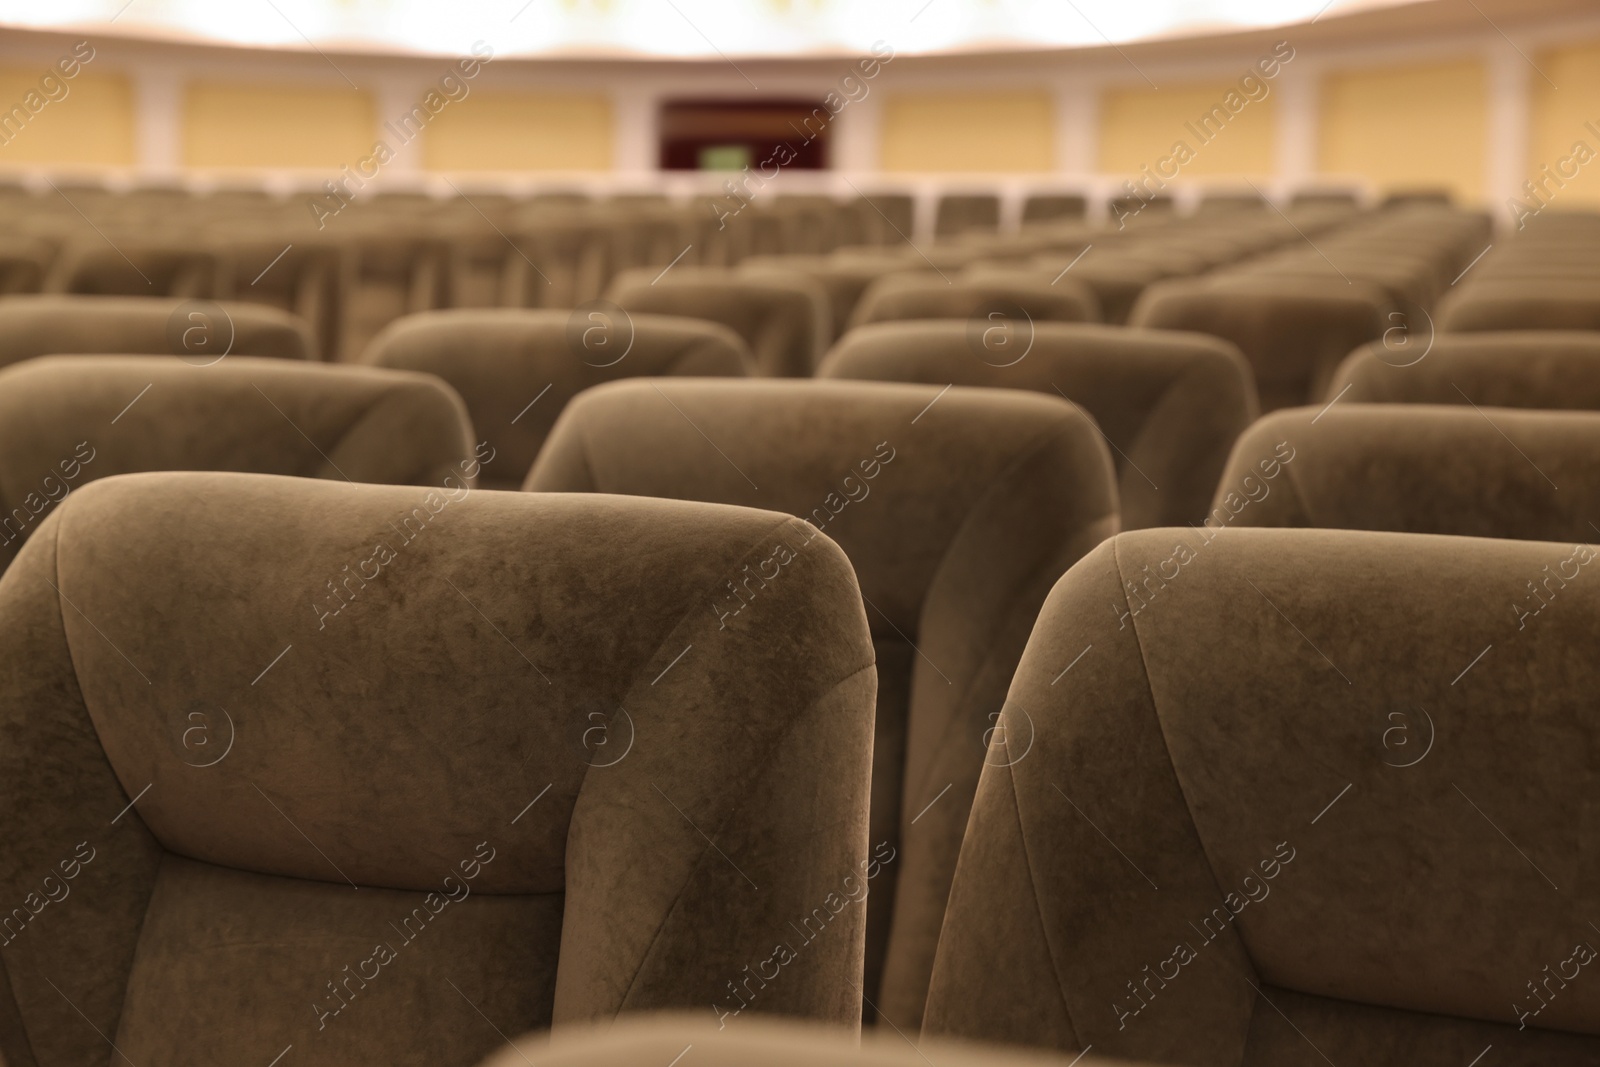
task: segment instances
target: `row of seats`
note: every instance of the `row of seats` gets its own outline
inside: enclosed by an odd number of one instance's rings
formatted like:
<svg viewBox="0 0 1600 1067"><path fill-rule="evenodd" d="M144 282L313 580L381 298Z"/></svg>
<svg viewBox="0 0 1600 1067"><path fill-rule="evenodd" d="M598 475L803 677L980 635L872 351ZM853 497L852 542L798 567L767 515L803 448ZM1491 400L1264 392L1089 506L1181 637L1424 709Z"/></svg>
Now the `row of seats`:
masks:
<svg viewBox="0 0 1600 1067"><path fill-rule="evenodd" d="M984 719L948 705L972 683L947 675L973 656L946 619L908 635L907 592L872 582L872 545L851 549L843 521L823 529L770 512L582 494L494 494L432 506L418 491L242 475L168 474L105 479L65 502L0 583L12 651L5 802L28 829L7 850L6 886L23 893L64 855L97 908L20 927L7 966L43 969L68 997L14 990L35 1050L82 1063L106 1029L134 1062L229 1058L277 1041L387 1060L422 1052L458 1063L493 1047L476 1011L509 1030L666 1005L708 1004L728 1027L747 1009L850 1020L863 883L897 867L895 931L920 855L910 828L953 822L960 855L929 978L927 1032L1191 1062L1292 1062L1305 1040L1332 1058L1427 1040L1586 1063L1585 999L1523 1033L1495 1014L1502 969L1533 975L1585 905L1555 897L1465 809L1443 808L1437 790L1463 779L1564 882L1576 873L1582 768L1551 776L1517 807L1524 766L1563 766L1587 745L1584 669L1569 653L1594 598L1524 637L1505 595L1555 560L1548 544L1291 530L1227 537L1163 529L1093 543L1033 620L980 616L985 634L1028 638L1014 677L995 663L1007 709L972 741ZM946 759L935 760L899 848L887 847L867 792L874 679L879 739L899 641L912 676L945 710ZM1407 780L1375 753L1370 732L1394 722L1351 718L1354 679L1451 716L1452 748ZM1493 961L1449 956L1455 922L1397 913L1449 894L1467 869L1507 920ZM1499 678L1539 673L1545 733L1504 721L1502 684L1452 688L1478 640L1500 646ZM991 588L990 566L1028 574L996 535L1037 511L979 511L989 552L937 565L955 584L940 601ZM942 461L907 403L905 447L872 451L879 490ZM599 708L628 708L629 754L562 751ZM240 743L214 764L211 749L163 750L150 725L198 722ZM1044 456L1066 456L1079 415L1064 404L1016 397L1063 427ZM381 986L382 969L434 931L409 976ZM1033 503L1054 484L1045 465L1009 483ZM1308 550L1340 577L1334 613L1326 584L1301 570ZM948 784L966 769L978 777L970 822ZM216 1001L249 1004L242 1025L214 1026ZM437 1007L420 1026L396 1018L411 996ZM1358 815L1369 792L1383 815L1409 803L1402 825ZM376 658L387 666L378 688L351 667ZM943 398L946 421L988 396ZM461 1002L419 982L450 972ZM1361 792L1319 833L1317 823L1357 783ZM482 708L468 732L441 708ZM434 738L428 747L373 745L377 737ZM380 890L376 900L346 894L340 876ZM308 613L306 589L344 587ZM436 928L428 915L480 895ZM592 585L624 560L613 590ZM1368 641L1374 625L1410 638ZM291 539L272 520L301 515ZM601 389L594 404L645 385ZM140 819L116 830L131 797ZM760 707L734 720L706 711ZM385 914L407 920L391 942ZM203 631L183 624L203 604ZM1181 698L1201 679L1205 701ZM449 537L422 539L442 519Z"/></svg>
<svg viewBox="0 0 1600 1067"><path fill-rule="evenodd" d="M747 1010L851 1022L861 1010L905 1031L1198 1063L1378 1056L1373 1048L1493 1044L1547 1060L1591 1057L1585 995L1496 1024L1503 967L1530 974L1586 901L1549 903L1524 867L1494 855L1485 894L1517 924L1498 928L1494 961L1449 955L1449 920L1383 925L1404 904L1459 896L1478 839L1437 802L1486 784L1542 859L1563 847L1531 819L1576 829L1584 769L1562 770L1530 797L1525 769L1588 750L1580 667L1562 665L1576 622L1531 624L1575 582L1583 548L1486 539L1570 537L1588 517L1556 484L1584 485L1595 415L1484 410L1487 402L1570 409L1598 354L1593 334L1431 333L1420 356L1377 337L1269 406L1255 400L1259 368L1222 334L1276 299L1261 288L1208 336L1077 320L1032 322L1026 288L992 282L1006 314L863 316L875 289L903 300L894 276L868 284L812 381L738 381L761 366L738 325L695 320L695 299L614 313L456 310L399 321L366 350L367 367L314 365L309 327L286 314L146 298L17 297L0 303L0 346L21 338L0 381L8 455L26 456L16 558L0 582L0 616L16 647L7 806L29 829L0 875L20 899L94 807L137 807L101 868L72 851L106 913L71 924L20 918L8 973L32 1052L0 1023L8 1058L80 1062L106 1033L136 1061L235 1060L282 1039L327 1057L472 1059L494 1045L485 1017L508 1031L650 1008L710 1005L726 1028ZM1418 252L1380 298L1393 309L1470 256L1471 219L1433 208L1395 212ZM1431 706L1466 735L1429 763L1387 764L1393 717ZM1555 740L1512 735L1496 709L1532 687ZM1416 808L1385 832L1334 817L1367 793ZM1358 682L1400 695L1378 721L1379 755L1349 709ZM1516 683L1456 685L1480 636ZM1342 255L1383 239L1335 222L1316 232ZM392 905L404 919L381 953L356 932ZM1202 270L1240 271L1274 242L1209 256ZM470 958L448 1008L420 984ZM472 919L410 951L473 888ZM1026 324L1024 354L995 351L982 331ZM961 278L1015 269L986 245ZM1267 893L1308 868L1310 885L1276 910ZM1303 794L1326 776L1347 783L1322 811ZM241 1003L245 1024L220 1033L211 1003ZM60 977L75 996L19 987L27 973ZM376 903L348 903L343 884L383 887ZM482 826L504 805L505 849ZM1282 828L1304 806L1309 844ZM130 340L182 359L129 357ZM327 977L305 1009L305 972Z"/></svg>
<svg viewBox="0 0 1600 1067"><path fill-rule="evenodd" d="M447 200L392 194L356 200L329 193L281 201L239 194L187 199L172 189L122 195L63 187L43 198L12 191L0 203L8 235L0 245L0 293L49 292L248 300L293 311L312 323L323 358L355 360L381 327L405 314L442 307L574 307L600 298L617 277L632 269L655 276L670 267L730 269L742 264L810 271L804 262L770 262L842 254L842 285L826 285L832 338L848 323L853 298L871 279L898 270L1040 255L1053 280L1066 265L1048 259L1099 244L1099 253L1064 287L1089 286L1105 321L1123 321L1138 291L1154 279L1206 270L1218 248L1236 249L1234 256L1290 241L1357 213L1354 204L1312 200L1283 214L1257 200L1254 211L1209 211L1184 219L1156 204L1119 215L1116 228L1092 227L1064 212L1034 211L1018 235L941 221L939 243L922 252L910 249L912 198L899 193L839 203L824 197L747 193L686 203L639 195L600 202L552 193L525 201L477 196ZM985 197L952 198L942 218L965 219ZM1255 245L1238 241L1245 229L1261 234Z"/></svg>
<svg viewBox="0 0 1600 1067"><path fill-rule="evenodd" d="M1229 343L1193 333L1045 322L1032 329L1025 358L1000 366L984 358L966 323L935 321L877 323L853 330L823 362L819 377L1021 388L1062 396L1084 406L1113 447L1123 528L1202 522L1229 450L1258 411L1250 368ZM368 355L371 366L431 374L449 384L503 460L484 483L499 488L519 487L568 399L590 386L625 375L743 376L750 360L741 339L726 327L679 316L643 314L594 326L563 312L465 311L415 315L388 329ZM203 367L233 350L302 361L313 348L302 325L285 315L244 305L188 305L155 299L38 297L0 301L0 364L53 353L176 352L188 363ZM1534 406L1580 405L1594 344L1584 334L1442 334L1430 340L1429 358L1413 366L1382 341L1365 345L1343 361L1324 390L1329 399ZM1501 371L1513 358L1521 362L1514 375ZM312 379L332 383L344 379L332 373Z"/></svg>
<svg viewBox="0 0 1600 1067"><path fill-rule="evenodd" d="M1600 296L1596 296L1595 281L1600 269L1600 253L1596 253L1596 240L1600 235L1600 216L1576 212L1547 213L1526 220L1516 238L1486 255L1441 311L1442 327L1462 331L1501 331L1521 328L1534 321L1544 329L1600 330Z"/></svg>

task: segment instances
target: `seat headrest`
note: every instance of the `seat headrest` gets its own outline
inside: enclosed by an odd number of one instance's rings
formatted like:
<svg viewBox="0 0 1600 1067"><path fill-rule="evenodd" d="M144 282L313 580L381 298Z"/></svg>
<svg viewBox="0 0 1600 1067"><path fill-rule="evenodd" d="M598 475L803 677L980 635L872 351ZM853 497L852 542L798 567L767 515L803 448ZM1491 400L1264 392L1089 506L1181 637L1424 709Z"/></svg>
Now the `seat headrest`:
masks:
<svg viewBox="0 0 1600 1067"><path fill-rule="evenodd" d="M480 436L501 458L486 474L491 485L519 487L560 412L572 396L593 385L622 377L679 375L743 377L750 372L751 355L739 336L721 324L665 315L617 313L615 308L598 307L573 311L502 309L433 311L407 316L386 327L367 348L361 361L377 366L429 373L447 380L464 398Z"/></svg>
<svg viewBox="0 0 1600 1067"><path fill-rule="evenodd" d="M271 307L240 302L187 301L178 298L70 295L29 295L0 298L0 365L49 354L95 354L128 353L177 356L197 365L228 355L306 360L317 358L312 328L301 318Z"/></svg>

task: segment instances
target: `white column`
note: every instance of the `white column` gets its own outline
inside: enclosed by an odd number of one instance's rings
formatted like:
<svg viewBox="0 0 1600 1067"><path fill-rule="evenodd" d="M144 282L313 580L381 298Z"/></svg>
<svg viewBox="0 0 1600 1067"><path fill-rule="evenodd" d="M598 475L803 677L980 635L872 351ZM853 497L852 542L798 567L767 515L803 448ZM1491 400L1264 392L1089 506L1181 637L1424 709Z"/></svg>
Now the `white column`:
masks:
<svg viewBox="0 0 1600 1067"><path fill-rule="evenodd" d="M613 150L612 169L620 174L639 178L655 172L659 166L659 130L658 126L659 94L653 89L642 86L618 86L613 95Z"/></svg>
<svg viewBox="0 0 1600 1067"><path fill-rule="evenodd" d="M386 144L395 154L377 179L380 184L387 178L414 178L423 173L422 144L427 135L425 128L407 143L387 125L391 123L400 126L399 120L411 112L429 89L428 84L402 74L374 78L373 93L377 113L374 138Z"/></svg>
<svg viewBox="0 0 1600 1067"><path fill-rule="evenodd" d="M134 79L136 118L136 167L143 176L173 176L182 170L182 122L183 84L177 72L166 68L146 68L137 71Z"/></svg>
<svg viewBox="0 0 1600 1067"><path fill-rule="evenodd" d="M1280 196L1286 196L1314 181L1320 172L1319 117L1321 72L1317 69L1292 64L1283 69L1276 82L1277 102L1275 116L1275 166L1274 183Z"/></svg>
<svg viewBox="0 0 1600 1067"><path fill-rule="evenodd" d="M881 100L875 88L866 97L848 104L836 117L831 136L832 170L850 177L853 182L858 176L870 176L878 170L880 156L879 151L882 120Z"/></svg>
<svg viewBox="0 0 1600 1067"><path fill-rule="evenodd" d="M1539 76L1509 41L1499 40L1490 45L1488 108L1484 186L1484 197L1497 224L1504 225L1507 217L1503 214L1506 201L1517 196L1528 174L1531 147L1530 126L1532 78Z"/></svg>
<svg viewBox="0 0 1600 1067"><path fill-rule="evenodd" d="M1070 82L1058 86L1055 93L1055 164L1057 172L1084 177L1092 176L1098 168L1099 94L1096 86L1079 82Z"/></svg>

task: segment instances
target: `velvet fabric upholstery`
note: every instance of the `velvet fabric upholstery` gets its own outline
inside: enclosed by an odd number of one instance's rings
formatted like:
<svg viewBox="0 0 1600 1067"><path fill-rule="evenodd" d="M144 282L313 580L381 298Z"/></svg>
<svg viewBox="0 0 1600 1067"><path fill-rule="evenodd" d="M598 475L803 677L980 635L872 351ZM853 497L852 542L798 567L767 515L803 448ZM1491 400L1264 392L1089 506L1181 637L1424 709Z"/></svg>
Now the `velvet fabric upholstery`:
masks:
<svg viewBox="0 0 1600 1067"><path fill-rule="evenodd" d="M851 328L882 321L955 318L989 322L995 313L1016 319L1018 309L1033 322L1096 322L1101 317L1093 292L1075 282L1065 281L1052 285L1032 271L1001 275L992 270L976 275L961 274L943 277L932 271L913 270L885 276L872 283L858 302L851 318Z"/></svg>
<svg viewBox="0 0 1600 1067"><path fill-rule="evenodd" d="M1378 339L1389 326L1387 299L1378 288L1361 282L1342 285L1243 276L1176 280L1157 283L1143 293L1128 320L1132 326L1203 332L1234 342L1252 366L1263 411L1305 403L1321 393L1338 364L1356 347Z"/></svg>
<svg viewBox="0 0 1600 1067"><path fill-rule="evenodd" d="M165 357L75 356L37 358L0 370L0 568L7 564L55 505L88 482L117 474L171 470L238 471L394 484L437 485L450 478L467 485L492 449L475 447L463 402L444 383L428 375L245 358L199 368Z"/></svg>
<svg viewBox="0 0 1600 1067"><path fill-rule="evenodd" d="M1439 329L1449 331L1576 330L1600 330L1600 292L1593 278L1544 277L1483 279L1453 292L1440 304L1437 318Z"/></svg>
<svg viewBox="0 0 1600 1067"><path fill-rule="evenodd" d="M1475 404L1479 406L1600 410L1600 332L1519 331L1437 335L1422 353L1410 348L1387 349L1381 342L1365 345L1348 356L1328 384L1323 403L1340 396L1340 403Z"/></svg>
<svg viewBox="0 0 1600 1067"><path fill-rule="evenodd" d="M962 323L916 321L874 324L853 331L831 351L818 373L819 377L1028 389L1067 398L1087 410L1113 447L1122 529L1197 523L1209 512L1210 498L1234 440L1258 415L1250 368L1231 343L1204 335L1081 324L1039 323L1029 337L1024 329L999 352L989 353Z"/></svg>
<svg viewBox="0 0 1600 1067"><path fill-rule="evenodd" d="M1145 260L1131 253L1119 253L1114 250L1103 255L1084 255L1080 258L1077 252L1039 254L1032 261L1043 281L1061 278L1086 288L1095 296L1101 321L1112 324L1125 324L1140 295L1151 285L1174 274L1173 264L1164 257ZM1063 277L1063 271L1070 275L1070 279Z"/></svg>
<svg viewBox="0 0 1600 1067"><path fill-rule="evenodd" d="M93 295L204 298L215 296L220 269L214 254L192 242L140 239L124 233L115 241L94 239L90 242L71 243L58 254L44 282L45 292Z"/></svg>
<svg viewBox="0 0 1600 1067"><path fill-rule="evenodd" d="M846 255L769 255L751 256L741 261L739 268L742 273L759 274L772 271L800 273L816 282L826 294L829 306L831 328L829 342L835 341L847 330L855 307L872 282L887 274L905 269L903 258L896 256Z"/></svg>
<svg viewBox="0 0 1600 1067"><path fill-rule="evenodd" d="M252 304L229 302L193 302L170 298L66 295L28 295L0 298L0 365L50 354L123 354L172 355L197 364L227 355L307 360L316 358L316 345L309 325L281 310Z"/></svg>
<svg viewBox="0 0 1600 1067"><path fill-rule="evenodd" d="M1600 517L1593 504L1600 494L1600 412L1547 412L1434 405L1340 404L1323 411L1313 408L1284 409L1262 418L1239 438L1214 498L1210 524L1374 530L1554 541L1583 541L1600 536L1592 522ZM1280 479L1263 477L1276 466L1284 472Z"/></svg>
<svg viewBox="0 0 1600 1067"><path fill-rule="evenodd" d="M755 504L798 515L839 542L859 577L877 650L880 683L874 755L872 841L894 857L871 887L867 995L890 1023L911 1033L918 1025L947 892L990 727L1033 619L1053 580L1115 528L1116 498L1108 452L1088 415L1062 399L1015 391L836 381L799 383L667 380L610 383L582 393L565 411L526 483L530 490L593 491ZM758 577L729 588L721 604L728 613L760 610L765 592Z"/></svg>
<svg viewBox="0 0 1600 1067"><path fill-rule="evenodd" d="M296 315L311 326L317 340L316 349L321 358L331 360L337 351L342 316L338 246L328 239L299 238L286 250L275 228L264 234L259 226L217 238L217 243L224 251L222 258L224 288L216 295L226 299L268 305Z"/></svg>
<svg viewBox="0 0 1600 1067"><path fill-rule="evenodd" d="M973 810L939 950L924 1032L1217 1067L1326 1063L1405 1067L1463 1067L1494 1046L1488 1062L1517 1066L1600 1064L1600 985L1581 966L1595 960L1597 889L1593 840L1597 664L1579 650L1600 625L1600 593L1581 577L1559 592L1548 613L1520 629L1515 609L1545 567L1578 573L1595 551L1558 543L1354 531L1161 529L1122 534L1084 559L1053 589L1018 669Z"/></svg>
<svg viewBox="0 0 1600 1067"><path fill-rule="evenodd" d="M1080 194L1057 194L1041 193L1029 195L1024 202L1021 221L1025 224L1035 222L1079 221L1085 217L1087 209L1087 198Z"/></svg>
<svg viewBox="0 0 1600 1067"><path fill-rule="evenodd" d="M832 335L828 296L819 284L799 273L764 272L747 274L730 269L685 267L680 265L664 272L650 267L625 271L614 280L606 297L631 313L653 313L698 318L728 326L746 342L752 354L756 373L769 377L810 377Z"/></svg>
<svg viewBox="0 0 1600 1067"><path fill-rule="evenodd" d="M935 223L936 233L941 237L958 234L971 230L995 230L999 225L1000 201L997 195L990 193L975 193L971 194L948 194L941 196L937 208Z"/></svg>
<svg viewBox="0 0 1600 1067"><path fill-rule="evenodd" d="M1072 1058L1048 1053L959 1042L923 1042L920 1049L903 1036L888 1031L866 1032L860 1037L828 1027L779 1019L753 1019L720 1029L699 1016L664 1014L650 1017L631 1017L612 1024L597 1024L523 1036L500 1050L481 1067L526 1067L530 1062L546 1067L666 1067L681 1055L696 1067L854 1067L926 1067L929 1062L945 1067L1067 1067ZM1091 1054L1077 1062L1079 1067L1112 1067L1113 1062Z"/></svg>
<svg viewBox="0 0 1600 1067"><path fill-rule="evenodd" d="M397 226L381 217L358 216L349 220L354 226L341 229L337 286L341 317L337 351L328 355L329 360L356 362L372 340L388 324L401 317L443 307L449 288L449 266L444 241L415 225Z"/></svg>
<svg viewBox="0 0 1600 1067"><path fill-rule="evenodd" d="M447 381L465 400L476 431L497 453L497 462L483 471L483 486L498 489L519 489L559 413L573 396L589 386L623 377L674 375L743 377L749 372L750 357L741 339L725 326L669 316L639 314L622 319L604 310L581 311L493 309L434 311L406 317L389 326L368 348L362 361L376 366L431 373Z"/></svg>
<svg viewBox="0 0 1600 1067"><path fill-rule="evenodd" d="M123 1062L184 1067L273 1060L316 1065L475 1064L508 1033L638 1010L711 1010L786 937L864 864L874 671L859 591L845 556L824 537L790 563L761 606L720 627L712 606L723 583L804 533L798 520L768 512L678 502L362 485L245 474L163 473L101 480L65 501L1 579L0 810L13 830L0 857L0 885L12 924L0 965L0 1049L13 1067ZM858 1019L863 915L844 907L759 992L761 1010L851 1025Z"/></svg>

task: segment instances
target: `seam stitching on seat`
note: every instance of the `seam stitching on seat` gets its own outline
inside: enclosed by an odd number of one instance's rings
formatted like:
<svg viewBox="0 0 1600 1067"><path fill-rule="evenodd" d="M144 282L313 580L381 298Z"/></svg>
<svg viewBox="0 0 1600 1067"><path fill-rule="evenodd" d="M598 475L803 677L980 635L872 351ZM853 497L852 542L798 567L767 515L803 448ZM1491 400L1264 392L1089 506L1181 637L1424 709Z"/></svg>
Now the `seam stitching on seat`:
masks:
<svg viewBox="0 0 1600 1067"><path fill-rule="evenodd" d="M618 1004L617 1016L625 1009L626 1004L668 923L677 910L695 874L704 864L713 846L709 839L665 912L647 947L640 957L639 964ZM796 715L773 740L759 765L766 767L783 747L784 742L818 704L860 675L876 666L875 661L855 669L825 688ZM728 820L737 814L737 809L731 809L713 829L719 832L726 828ZM868 769L870 797L870 762Z"/></svg>
<svg viewBox="0 0 1600 1067"><path fill-rule="evenodd" d="M1008 763L1005 769L1010 782L1013 815L1017 819L1019 838L1022 844L1023 859L1028 871L1029 884L1033 897L1034 908L1047 951L1064 1014L1077 1042L1082 1044L1082 1036L1073 1018L1062 975L1062 969L1056 958L1056 952L1043 911L1040 892L1020 808L1020 797L1016 786L1015 763Z"/></svg>
<svg viewBox="0 0 1600 1067"><path fill-rule="evenodd" d="M664 914L644 953L640 957L639 964L618 1005L619 1012L634 988L654 946L661 936L667 922L692 879L694 873L704 861L705 852L703 848L701 856L690 870L673 901ZM638 671L625 691L631 693L638 685L648 667L660 654L670 636L681 628L693 610L691 605L664 632L661 640L653 651L641 663ZM787 527L792 523L802 521L790 516L785 516L753 540L739 557L741 561L747 558L768 538L776 531ZM824 688L816 699L821 699L849 679L865 670L876 667L875 655L872 661L854 670L834 684ZM591 766L586 765L574 796L582 797ZM797 717L782 731L774 742L774 747L802 717L803 713ZM734 812L730 811L716 827L719 831ZM767 754L767 761L771 758L770 750Z"/></svg>
<svg viewBox="0 0 1600 1067"><path fill-rule="evenodd" d="M1036 458L1059 439L1067 436L1076 428L1069 423L1045 430L1038 441L1028 444L1015 460L994 477L989 488L974 503L948 542L944 555L940 558L918 608L917 637L921 637L925 629L922 616L926 610L931 593L937 585L950 560L953 549L986 509L982 504L1004 489L1009 488L1010 479L1021 468ZM953 706L959 709L968 700L972 688L991 656L986 653L975 671L968 677ZM955 726L957 717L951 716L930 751L940 752ZM918 689L915 685L915 665L908 689L908 721L916 706ZM1116 514L1114 510L1084 523L1074 535ZM1047 556L1047 561L1029 572L1028 579L1033 577L1054 558L1054 554ZM1085 410L1079 408L1080 416L1094 425ZM1018 586L1026 586L1029 580L1025 579ZM992 651L992 640L988 648Z"/></svg>
<svg viewBox="0 0 1600 1067"><path fill-rule="evenodd" d="M1282 468L1288 476L1288 483L1294 494L1307 520L1305 524L1308 527L1316 527L1320 525L1312 514L1311 502L1295 470L1290 463L1283 463Z"/></svg>
<svg viewBox="0 0 1600 1067"><path fill-rule="evenodd" d="M1148 663L1135 614L1127 597L1124 573L1120 558L1119 538L1112 538L1112 550L1121 592L1131 625L1152 714L1159 732L1173 778L1207 869L1219 897L1225 897L1216 869L1198 825L1192 806L1176 768L1164 723L1153 691ZM1259 968L1237 927L1233 927L1240 951L1260 982ZM1247 1017L1246 1036L1255 1013L1256 1001L1253 996Z"/></svg>
<svg viewBox="0 0 1600 1067"><path fill-rule="evenodd" d="M1186 394L1180 394L1180 388L1197 378L1204 378L1207 368L1202 358L1190 358L1185 366L1170 380L1157 399L1149 407L1134 433L1125 454L1129 467L1133 467L1133 457L1154 431L1159 421L1158 416L1168 405ZM1139 475L1141 480L1149 480L1142 470L1134 469L1133 473ZM1121 476L1118 480L1119 506L1121 502ZM1188 452L1185 448L1178 447L1177 451ZM1155 509L1160 517L1161 510L1159 506Z"/></svg>

